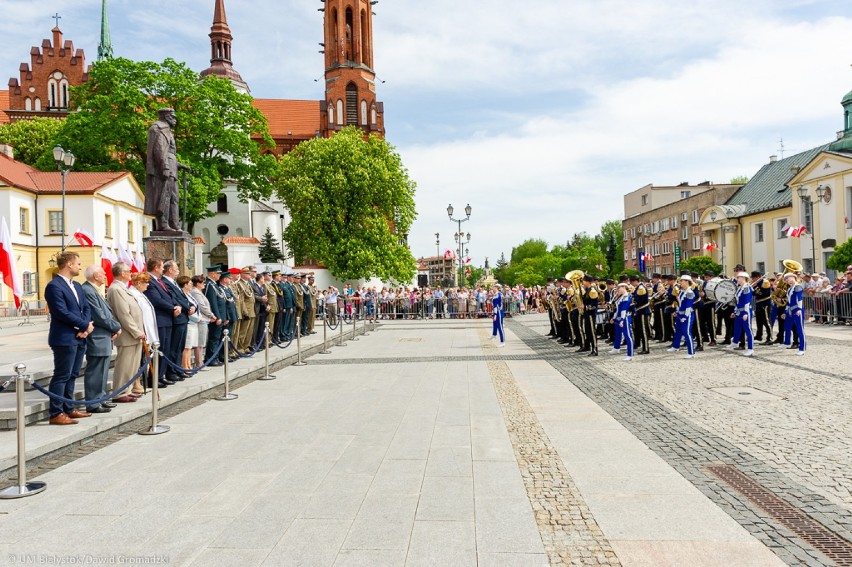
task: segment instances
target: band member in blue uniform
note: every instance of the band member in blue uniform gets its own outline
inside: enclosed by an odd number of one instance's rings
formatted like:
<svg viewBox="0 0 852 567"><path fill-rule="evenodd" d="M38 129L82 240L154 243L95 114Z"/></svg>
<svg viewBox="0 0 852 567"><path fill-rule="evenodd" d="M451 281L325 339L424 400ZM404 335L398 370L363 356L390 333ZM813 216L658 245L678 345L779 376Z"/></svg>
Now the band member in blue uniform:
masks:
<svg viewBox="0 0 852 567"><path fill-rule="evenodd" d="M753 356L753 337L751 324L752 320L752 289L750 285L749 276L748 272L742 271L737 274L737 282L738 288L736 294L736 302L734 314L733 344L727 346L728 349L733 349L735 345L740 343L741 338L745 333L746 349L743 355L748 356Z"/></svg>
<svg viewBox="0 0 852 567"><path fill-rule="evenodd" d="M629 361L633 360L634 349L634 345L631 308L632 304L632 295L629 291L629 286L626 282L619 284L614 293L615 297L615 312L613 320L614 330L614 337L613 348L610 352L614 354L619 353L622 340L624 340L627 350L627 355L624 360Z"/></svg>
<svg viewBox="0 0 852 567"><path fill-rule="evenodd" d="M797 277L794 273L789 273L784 276L786 281L789 286L787 292L787 304L783 315L785 327L784 336L784 345L788 347L792 346L792 334L795 329L799 339L799 346L796 355L803 356L806 348L806 342L803 325L804 319L802 299L803 293L803 286L798 282Z"/></svg>
<svg viewBox="0 0 852 567"><path fill-rule="evenodd" d="M670 352L677 352L681 346L681 341L685 341L687 349L687 355L684 357L689 359L694 358L695 352L695 348L692 336L692 324L694 316L694 311L693 306L696 295L693 289L691 276L687 275L682 275L680 281L679 292L677 296L677 308L675 316L675 324L674 337L672 345L668 350Z"/></svg>
<svg viewBox="0 0 852 567"><path fill-rule="evenodd" d="M495 292L492 298L492 314L493 322L492 339L499 335L500 342L498 343L497 347L503 347L505 344L505 338L503 324L504 313L503 312L503 304L502 289L499 284L495 284Z"/></svg>

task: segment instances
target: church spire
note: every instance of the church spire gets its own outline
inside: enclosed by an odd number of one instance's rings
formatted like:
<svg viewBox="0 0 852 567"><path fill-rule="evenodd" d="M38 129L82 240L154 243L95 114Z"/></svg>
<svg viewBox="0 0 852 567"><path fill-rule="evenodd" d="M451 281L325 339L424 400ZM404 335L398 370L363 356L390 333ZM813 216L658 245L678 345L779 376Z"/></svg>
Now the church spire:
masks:
<svg viewBox="0 0 852 567"><path fill-rule="evenodd" d="M101 30L100 41L98 47L98 60L108 59L113 57L113 49L112 49L107 11L107 0L102 0Z"/></svg>
<svg viewBox="0 0 852 567"><path fill-rule="evenodd" d="M211 67L201 72L201 78L212 75L230 80L238 91L248 93L248 86L237 71L233 68L231 48L233 39L227 21L224 0L215 0L214 15L213 22L209 36L211 40Z"/></svg>

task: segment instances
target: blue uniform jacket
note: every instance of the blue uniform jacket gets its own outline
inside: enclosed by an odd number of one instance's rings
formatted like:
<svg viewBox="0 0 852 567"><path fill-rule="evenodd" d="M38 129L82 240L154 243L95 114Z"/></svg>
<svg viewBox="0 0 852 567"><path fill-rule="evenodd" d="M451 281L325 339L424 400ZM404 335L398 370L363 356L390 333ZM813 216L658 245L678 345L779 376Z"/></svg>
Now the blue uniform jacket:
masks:
<svg viewBox="0 0 852 567"><path fill-rule="evenodd" d="M749 285L747 284L738 288L736 295L736 301L735 314L738 315L751 314L751 309L752 291Z"/></svg>
<svg viewBox="0 0 852 567"><path fill-rule="evenodd" d="M786 314L795 314L795 311L802 309L803 286L800 283L790 287L787 292L787 299Z"/></svg>
<svg viewBox="0 0 852 567"><path fill-rule="evenodd" d="M632 296L628 293L618 298L616 305L616 309L615 320L625 321L629 319L630 314L630 310L632 302Z"/></svg>
<svg viewBox="0 0 852 567"><path fill-rule="evenodd" d="M75 281L71 282L77 293L79 300L74 297L74 293L61 276L57 275L45 287L45 297L51 317L48 339L49 346L66 347L81 343L85 343L85 339L78 339L76 335L87 330L90 322L92 321L90 307L81 285Z"/></svg>
<svg viewBox="0 0 852 567"><path fill-rule="evenodd" d="M695 297L695 292L691 289L687 289L680 292L678 298L678 314L681 315L688 316L692 314Z"/></svg>

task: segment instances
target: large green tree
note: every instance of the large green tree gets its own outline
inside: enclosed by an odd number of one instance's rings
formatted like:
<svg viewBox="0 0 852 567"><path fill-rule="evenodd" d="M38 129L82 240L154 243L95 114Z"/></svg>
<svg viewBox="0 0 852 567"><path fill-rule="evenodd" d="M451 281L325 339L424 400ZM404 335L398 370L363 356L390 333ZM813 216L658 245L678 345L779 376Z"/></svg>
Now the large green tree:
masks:
<svg viewBox="0 0 852 567"><path fill-rule="evenodd" d="M548 245L546 241L539 239L528 239L519 245L513 248L510 259L510 263L521 263L524 259L542 256L548 252Z"/></svg>
<svg viewBox="0 0 852 567"><path fill-rule="evenodd" d="M60 120L36 117L30 120L22 120L12 123L0 125L0 143L10 145L14 150L15 159L36 168L41 157L50 153L55 144L56 138L63 124ZM49 167L55 167L51 158Z"/></svg>
<svg viewBox="0 0 852 567"><path fill-rule="evenodd" d="M832 256L827 260L826 265L829 268L837 271L843 273L848 265L852 265L852 237L850 239L836 247Z"/></svg>
<svg viewBox="0 0 852 567"><path fill-rule="evenodd" d="M416 263L405 240L416 215L414 197L415 186L395 149L384 139L374 135L367 137L357 128L347 127L330 138L318 138L304 142L280 159L276 185L277 193L284 201L293 218L284 231L284 238L295 257L310 258L328 267L334 275L344 280L377 277L385 281L411 282L416 270Z"/></svg>
<svg viewBox="0 0 852 567"><path fill-rule="evenodd" d="M262 152L273 145L265 118L253 105L251 97L236 91L231 82L211 75L200 82L197 74L184 64L168 59L162 63L133 61L122 58L97 61L91 68L88 81L71 89L71 107L80 110L69 115L57 136L57 142L77 156L75 169L87 171L127 170L133 173L140 185L144 185L148 126L157 119L157 108L174 107L178 121L175 132L178 160L193 169L188 195L187 218L189 223L211 215L206 206L219 198L224 180L236 181L240 199L269 197L272 190L270 179L275 167L275 158ZM52 166L52 157L45 152L40 163L42 168Z"/></svg>
<svg viewBox="0 0 852 567"><path fill-rule="evenodd" d="M722 269L721 265L714 262L711 256L699 255L701 256L693 256L680 262L680 271L686 271L695 272L702 276L704 275L705 271L710 271L717 275L721 273Z"/></svg>

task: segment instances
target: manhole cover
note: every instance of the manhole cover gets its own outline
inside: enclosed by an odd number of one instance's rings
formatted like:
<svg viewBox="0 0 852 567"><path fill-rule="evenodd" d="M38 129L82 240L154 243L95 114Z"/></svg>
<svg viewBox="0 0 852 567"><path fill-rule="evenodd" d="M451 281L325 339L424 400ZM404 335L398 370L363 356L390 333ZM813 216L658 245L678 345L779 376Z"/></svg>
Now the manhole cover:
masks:
<svg viewBox="0 0 852 567"><path fill-rule="evenodd" d="M751 387L720 387L718 388L711 388L710 390L733 399L743 401L781 401L783 398L761 390Z"/></svg>

